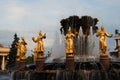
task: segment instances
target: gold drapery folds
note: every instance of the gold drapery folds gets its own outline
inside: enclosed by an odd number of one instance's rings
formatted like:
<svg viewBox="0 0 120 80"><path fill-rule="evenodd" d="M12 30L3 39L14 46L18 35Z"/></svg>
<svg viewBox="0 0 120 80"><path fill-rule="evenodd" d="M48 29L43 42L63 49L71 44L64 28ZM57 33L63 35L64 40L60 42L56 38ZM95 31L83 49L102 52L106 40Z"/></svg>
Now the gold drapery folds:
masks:
<svg viewBox="0 0 120 80"><path fill-rule="evenodd" d="M27 49L26 45L27 45L26 41L24 37L21 37L21 41L20 41L16 43L17 53L17 60L16 58L17 61L24 60L26 59L26 55Z"/></svg>
<svg viewBox="0 0 120 80"><path fill-rule="evenodd" d="M68 32L65 37L66 45L66 51L65 49L66 55L70 55L73 56L75 51L74 46L73 38L75 37L77 33L75 31L75 34L71 32L71 28L69 26Z"/></svg>

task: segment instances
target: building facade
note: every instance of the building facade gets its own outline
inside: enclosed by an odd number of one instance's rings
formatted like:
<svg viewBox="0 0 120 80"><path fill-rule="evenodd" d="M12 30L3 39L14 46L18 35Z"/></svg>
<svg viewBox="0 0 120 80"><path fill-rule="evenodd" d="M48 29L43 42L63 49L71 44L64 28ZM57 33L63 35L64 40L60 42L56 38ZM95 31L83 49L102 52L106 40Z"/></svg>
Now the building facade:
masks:
<svg viewBox="0 0 120 80"><path fill-rule="evenodd" d="M7 57L10 51L10 48L8 48L0 47L0 65L1 69L0 67L1 70L5 70L6 62Z"/></svg>

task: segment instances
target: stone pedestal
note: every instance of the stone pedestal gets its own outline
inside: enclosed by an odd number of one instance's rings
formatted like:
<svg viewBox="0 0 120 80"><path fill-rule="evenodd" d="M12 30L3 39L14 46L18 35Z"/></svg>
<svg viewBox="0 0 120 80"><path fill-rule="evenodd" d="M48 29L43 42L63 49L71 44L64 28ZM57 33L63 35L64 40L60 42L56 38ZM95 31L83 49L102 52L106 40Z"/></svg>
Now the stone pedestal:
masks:
<svg viewBox="0 0 120 80"><path fill-rule="evenodd" d="M66 70L70 71L71 72L75 71L74 70L74 56L72 55L73 56L66 55Z"/></svg>
<svg viewBox="0 0 120 80"><path fill-rule="evenodd" d="M41 71L43 69L44 63L44 58L38 58L36 61L36 67L37 65L36 71Z"/></svg>
<svg viewBox="0 0 120 80"><path fill-rule="evenodd" d="M19 69L21 65L20 66L20 61L16 61L15 66L16 69Z"/></svg>
<svg viewBox="0 0 120 80"><path fill-rule="evenodd" d="M110 59L107 54L105 55L100 55L100 62L101 62L103 66L106 71L109 69L110 65Z"/></svg>
<svg viewBox="0 0 120 80"><path fill-rule="evenodd" d="M20 60L20 66L21 68L25 68L26 64L26 60Z"/></svg>

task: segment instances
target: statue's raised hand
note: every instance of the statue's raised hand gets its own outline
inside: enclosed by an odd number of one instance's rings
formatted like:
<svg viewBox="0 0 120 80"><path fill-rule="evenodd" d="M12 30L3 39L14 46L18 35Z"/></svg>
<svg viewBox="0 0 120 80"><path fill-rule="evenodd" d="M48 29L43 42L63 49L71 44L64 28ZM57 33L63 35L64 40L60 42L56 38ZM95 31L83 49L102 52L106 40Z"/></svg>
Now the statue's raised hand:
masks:
<svg viewBox="0 0 120 80"><path fill-rule="evenodd" d="M33 42L35 39L33 36L32 38Z"/></svg>

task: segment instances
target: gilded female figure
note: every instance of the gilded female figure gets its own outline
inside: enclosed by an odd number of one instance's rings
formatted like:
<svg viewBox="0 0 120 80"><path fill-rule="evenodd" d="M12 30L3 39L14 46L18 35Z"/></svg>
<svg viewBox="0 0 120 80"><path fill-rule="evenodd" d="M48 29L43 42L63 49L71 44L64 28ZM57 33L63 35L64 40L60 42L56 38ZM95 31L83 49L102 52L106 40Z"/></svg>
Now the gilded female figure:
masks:
<svg viewBox="0 0 120 80"><path fill-rule="evenodd" d="M46 37L46 34L43 35L41 31L39 32L39 36L35 39L33 36L32 39L36 44L37 42L37 45L35 49L34 48L34 52L44 52L44 44L42 40L43 39L47 38Z"/></svg>
<svg viewBox="0 0 120 80"><path fill-rule="evenodd" d="M106 54L107 47L106 38L107 37L112 37L112 35L111 35L106 32L105 31L103 26L101 26L101 30L97 32L96 36L99 37L99 47L102 54Z"/></svg>
<svg viewBox="0 0 120 80"><path fill-rule="evenodd" d="M22 37L22 41L21 42L17 42L16 44L17 52L17 59L16 60L18 61L26 59L26 54L27 50L26 46L27 44L24 38L25 37Z"/></svg>
<svg viewBox="0 0 120 80"><path fill-rule="evenodd" d="M71 53L74 53L74 46L73 39L76 35L72 33L70 28L69 27L68 32L65 37L66 43L66 54L69 53L67 54Z"/></svg>
<svg viewBox="0 0 120 80"><path fill-rule="evenodd" d="M24 38L25 37L22 37L22 41L20 42L21 46L21 51L20 49L21 53L21 59L26 59L26 57L27 47L26 46L27 44Z"/></svg>

